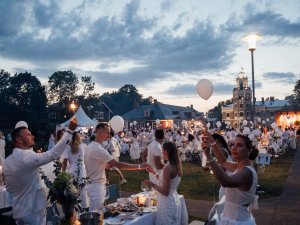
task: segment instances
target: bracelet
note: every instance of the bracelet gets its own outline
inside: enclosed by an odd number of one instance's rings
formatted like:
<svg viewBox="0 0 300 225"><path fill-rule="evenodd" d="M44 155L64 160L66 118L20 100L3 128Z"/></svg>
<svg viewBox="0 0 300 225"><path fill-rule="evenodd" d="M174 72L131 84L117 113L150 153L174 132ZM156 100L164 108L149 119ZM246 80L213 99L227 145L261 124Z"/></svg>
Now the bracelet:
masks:
<svg viewBox="0 0 300 225"><path fill-rule="evenodd" d="M156 174L154 174L155 177L159 175L157 172Z"/></svg>
<svg viewBox="0 0 300 225"><path fill-rule="evenodd" d="M214 156L211 160L207 161L207 163L211 163L217 160L216 159Z"/></svg>

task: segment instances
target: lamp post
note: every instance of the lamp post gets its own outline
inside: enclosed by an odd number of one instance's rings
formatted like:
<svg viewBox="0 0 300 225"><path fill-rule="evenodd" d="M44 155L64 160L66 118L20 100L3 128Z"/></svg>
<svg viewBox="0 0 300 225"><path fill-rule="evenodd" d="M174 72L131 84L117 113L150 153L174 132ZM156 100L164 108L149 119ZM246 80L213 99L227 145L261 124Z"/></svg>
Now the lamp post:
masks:
<svg viewBox="0 0 300 225"><path fill-rule="evenodd" d="M251 53L251 57L252 73L252 85L253 97L252 114L252 118L255 125L255 100L256 102L255 95L255 88L254 71L254 52L256 49L256 41L261 40L263 37L259 34L247 34L242 37L242 39L243 41L248 42L248 49Z"/></svg>

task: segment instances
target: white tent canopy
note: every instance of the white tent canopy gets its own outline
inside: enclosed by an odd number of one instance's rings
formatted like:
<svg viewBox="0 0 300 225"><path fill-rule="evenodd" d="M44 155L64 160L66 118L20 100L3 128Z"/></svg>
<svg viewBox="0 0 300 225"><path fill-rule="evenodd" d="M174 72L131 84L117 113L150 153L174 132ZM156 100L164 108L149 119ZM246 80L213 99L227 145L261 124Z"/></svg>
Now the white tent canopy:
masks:
<svg viewBox="0 0 300 225"><path fill-rule="evenodd" d="M75 113L75 115L77 119L78 123L78 127L88 127L95 126L97 123L97 121L95 121L88 117L80 105L79 107ZM63 128L67 126L68 126L69 122L70 122L71 118L69 120L65 121L65 122L58 125L58 129L59 127Z"/></svg>

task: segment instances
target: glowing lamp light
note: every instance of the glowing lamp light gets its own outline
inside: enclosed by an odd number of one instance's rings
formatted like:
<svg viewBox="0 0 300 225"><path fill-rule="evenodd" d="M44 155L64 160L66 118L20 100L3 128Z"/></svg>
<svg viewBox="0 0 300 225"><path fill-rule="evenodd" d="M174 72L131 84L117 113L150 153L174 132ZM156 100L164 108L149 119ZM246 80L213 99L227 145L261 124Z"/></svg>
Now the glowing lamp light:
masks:
<svg viewBox="0 0 300 225"><path fill-rule="evenodd" d="M244 41L248 43L248 50L252 51L256 50L256 43L257 41L262 39L263 38L262 35L258 34L247 34L243 36L242 39Z"/></svg>
<svg viewBox="0 0 300 225"><path fill-rule="evenodd" d="M70 104L70 108L74 113L77 107L75 103L74 102L73 100L72 103Z"/></svg>

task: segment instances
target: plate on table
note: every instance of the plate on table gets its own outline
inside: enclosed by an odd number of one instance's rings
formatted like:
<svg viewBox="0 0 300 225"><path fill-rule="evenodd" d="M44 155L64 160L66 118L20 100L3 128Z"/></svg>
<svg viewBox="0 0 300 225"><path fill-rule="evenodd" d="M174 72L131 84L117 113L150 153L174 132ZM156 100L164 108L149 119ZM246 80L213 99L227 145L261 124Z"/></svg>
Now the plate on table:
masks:
<svg viewBox="0 0 300 225"><path fill-rule="evenodd" d="M106 219L105 224L110 225L120 225L125 223L126 222L117 218L111 218L107 220Z"/></svg>
<svg viewBox="0 0 300 225"><path fill-rule="evenodd" d="M146 207L141 210L139 211L143 213L148 213L156 211L156 207L154 206L152 207Z"/></svg>

